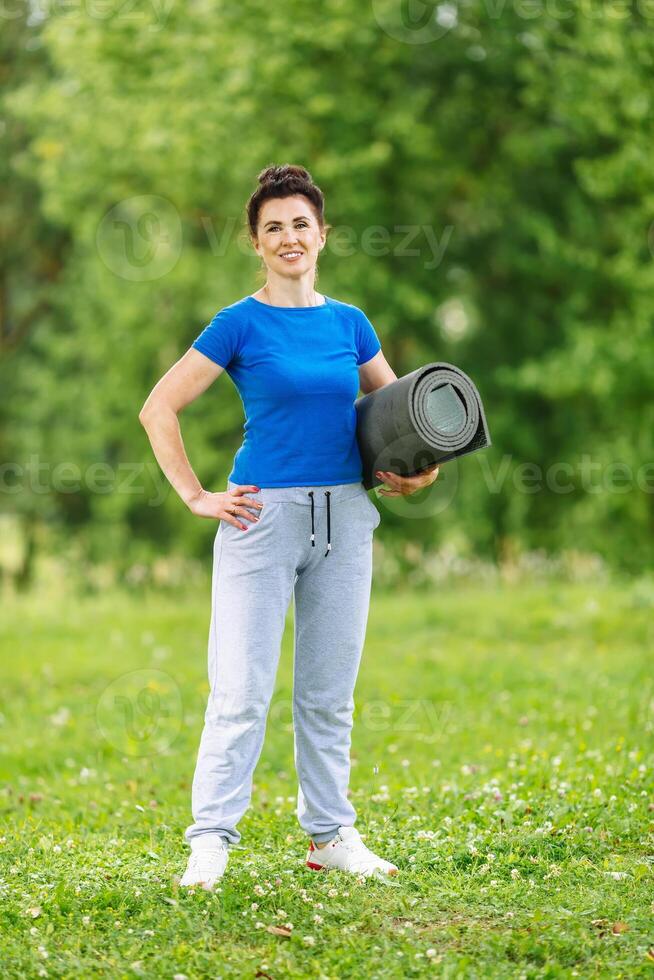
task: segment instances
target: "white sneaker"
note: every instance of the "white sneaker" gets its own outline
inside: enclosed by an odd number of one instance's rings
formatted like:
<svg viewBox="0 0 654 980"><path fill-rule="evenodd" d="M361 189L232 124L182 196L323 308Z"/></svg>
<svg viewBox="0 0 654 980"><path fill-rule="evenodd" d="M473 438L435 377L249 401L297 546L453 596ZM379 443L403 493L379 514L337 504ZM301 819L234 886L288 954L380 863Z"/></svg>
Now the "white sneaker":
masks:
<svg viewBox="0 0 654 980"><path fill-rule="evenodd" d="M196 850L191 853L185 873L179 882L180 887L186 887L201 886L204 890L211 891L225 870L228 858L228 847L226 843L222 846L218 845L214 847Z"/></svg>
<svg viewBox="0 0 654 980"><path fill-rule="evenodd" d="M340 869L368 877L375 874L397 875L399 870L396 866L371 852L363 842L359 833L355 827L340 826L337 835L323 847L319 848L311 841L305 865L314 870Z"/></svg>

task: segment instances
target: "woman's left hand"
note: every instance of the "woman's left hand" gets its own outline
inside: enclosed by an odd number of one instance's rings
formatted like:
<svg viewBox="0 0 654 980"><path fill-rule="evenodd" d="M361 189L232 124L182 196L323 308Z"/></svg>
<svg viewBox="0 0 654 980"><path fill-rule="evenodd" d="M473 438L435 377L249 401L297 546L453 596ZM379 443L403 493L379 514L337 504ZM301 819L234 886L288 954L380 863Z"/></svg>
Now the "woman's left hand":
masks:
<svg viewBox="0 0 654 980"><path fill-rule="evenodd" d="M376 476L390 486L392 489L380 489L379 494L387 496L409 495L434 483L438 476L439 469L439 465L437 464L430 468L412 476L403 476L386 471L376 471Z"/></svg>

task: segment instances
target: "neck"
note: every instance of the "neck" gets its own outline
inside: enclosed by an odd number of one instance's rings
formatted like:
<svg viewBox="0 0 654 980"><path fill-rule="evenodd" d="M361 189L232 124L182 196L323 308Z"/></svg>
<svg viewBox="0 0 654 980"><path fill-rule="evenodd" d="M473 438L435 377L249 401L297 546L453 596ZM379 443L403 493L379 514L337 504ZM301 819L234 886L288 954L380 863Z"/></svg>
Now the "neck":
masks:
<svg viewBox="0 0 654 980"><path fill-rule="evenodd" d="M261 291L263 301L275 306L304 307L323 305L323 297L316 292L312 281L304 280L269 279Z"/></svg>

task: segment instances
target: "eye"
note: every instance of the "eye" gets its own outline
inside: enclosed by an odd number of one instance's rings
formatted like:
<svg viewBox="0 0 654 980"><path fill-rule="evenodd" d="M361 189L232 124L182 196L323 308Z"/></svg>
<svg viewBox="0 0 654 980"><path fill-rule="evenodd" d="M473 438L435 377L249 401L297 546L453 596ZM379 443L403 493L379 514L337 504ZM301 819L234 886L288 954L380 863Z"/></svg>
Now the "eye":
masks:
<svg viewBox="0 0 654 980"><path fill-rule="evenodd" d="M308 227L308 223L304 220L296 222L296 227ZM273 225L268 228L268 232L275 232L279 230L280 226L278 225Z"/></svg>

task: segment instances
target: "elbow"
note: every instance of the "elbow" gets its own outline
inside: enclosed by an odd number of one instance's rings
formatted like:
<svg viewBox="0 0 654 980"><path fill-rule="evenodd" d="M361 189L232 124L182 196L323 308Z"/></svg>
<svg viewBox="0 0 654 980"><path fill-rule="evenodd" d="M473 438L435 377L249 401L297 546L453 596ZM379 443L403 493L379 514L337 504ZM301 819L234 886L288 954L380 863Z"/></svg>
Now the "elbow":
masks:
<svg viewBox="0 0 654 980"><path fill-rule="evenodd" d="M152 419L154 412L153 406L147 402L146 402L139 413L138 417L139 421L144 428L148 428L147 427Z"/></svg>
<svg viewBox="0 0 654 980"><path fill-rule="evenodd" d="M138 419L142 426L147 429L154 420L170 413L177 414L173 408L165 403L159 401L155 403L146 401L139 414Z"/></svg>

